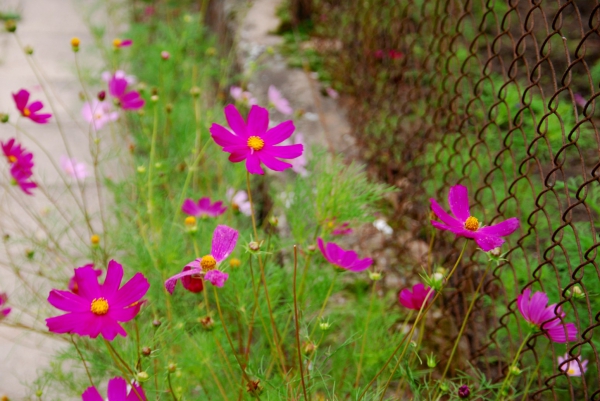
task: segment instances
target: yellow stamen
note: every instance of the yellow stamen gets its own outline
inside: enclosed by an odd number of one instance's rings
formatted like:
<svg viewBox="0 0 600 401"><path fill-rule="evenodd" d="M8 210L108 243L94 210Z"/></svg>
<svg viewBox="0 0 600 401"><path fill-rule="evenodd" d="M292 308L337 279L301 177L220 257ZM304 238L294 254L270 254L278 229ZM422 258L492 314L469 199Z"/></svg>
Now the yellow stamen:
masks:
<svg viewBox="0 0 600 401"><path fill-rule="evenodd" d="M568 375L574 375L576 373L574 368L569 368L567 372Z"/></svg>
<svg viewBox="0 0 600 401"><path fill-rule="evenodd" d="M96 315L103 315L107 314L109 309L109 305L106 299L104 298L94 298L91 304L90 311Z"/></svg>
<svg viewBox="0 0 600 401"><path fill-rule="evenodd" d="M113 45L116 49L117 48L121 45L122 41L118 38L113 40Z"/></svg>
<svg viewBox="0 0 600 401"><path fill-rule="evenodd" d="M8 157L9 164L10 162L11 164L16 162L17 160L17 159L14 155L11 155L9 156Z"/></svg>
<svg viewBox="0 0 600 401"><path fill-rule="evenodd" d="M464 228L470 231L477 231L479 228L479 223L478 219L472 216L471 216L466 220Z"/></svg>
<svg viewBox="0 0 600 401"><path fill-rule="evenodd" d="M240 266L241 265L241 261L239 259L235 258L231 258L229 263L232 268L235 268Z"/></svg>
<svg viewBox="0 0 600 401"><path fill-rule="evenodd" d="M93 245L98 245L100 241L100 237L97 235L95 234L91 236L90 240Z"/></svg>
<svg viewBox="0 0 600 401"><path fill-rule="evenodd" d="M184 224L188 227L192 227L196 225L196 218L193 216L189 216L185 218Z"/></svg>
<svg viewBox="0 0 600 401"><path fill-rule="evenodd" d="M202 270L206 272L215 269L217 263L215 258L211 255L206 255L201 258L200 264L202 268Z"/></svg>
<svg viewBox="0 0 600 401"><path fill-rule="evenodd" d="M24 108L23 112L23 116L28 117L31 115L31 111L27 108Z"/></svg>
<svg viewBox="0 0 600 401"><path fill-rule="evenodd" d="M261 150L264 146L264 144L265 144L263 139L257 136L250 136L247 141L247 145L254 150L257 151Z"/></svg>

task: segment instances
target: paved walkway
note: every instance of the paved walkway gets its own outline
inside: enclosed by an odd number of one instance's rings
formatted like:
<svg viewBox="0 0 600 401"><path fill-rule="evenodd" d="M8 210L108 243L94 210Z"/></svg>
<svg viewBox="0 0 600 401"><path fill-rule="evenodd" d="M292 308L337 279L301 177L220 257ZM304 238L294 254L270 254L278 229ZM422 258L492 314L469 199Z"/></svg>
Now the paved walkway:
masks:
<svg viewBox="0 0 600 401"><path fill-rule="evenodd" d="M18 25L17 34L23 45L33 47L35 60L42 70L47 81L65 106L61 108L56 100L58 109L50 124L37 125L30 121L21 119L18 124L48 152L49 157L30 139L21 134L20 139L33 154L36 165L34 172L36 180L42 182L67 215L73 214L74 206L63 180L49 158L58 163L60 156L66 154L66 148L57 126L59 120L73 156L89 165L91 161L88 137L68 115L74 115L80 118L81 102L79 98L80 86L76 78L70 39L74 36L81 38L83 59L97 58L90 49L93 40L82 17L91 0L0 0L0 11L18 10L22 18ZM47 280L35 279L36 272L63 268L65 273L73 266L64 266L64 258L49 254L45 256L38 251L31 262L26 258L25 251L31 245L20 245L19 238L34 237L42 244L49 243L46 233L27 213L34 212L56 234L65 226L54 206L38 191L30 198L0 184L0 234L11 236L9 242L0 243L0 292L8 293L15 309L6 322L26 321L45 331L43 320L50 313L44 301L52 284ZM0 325L0 397L7 396L11 400L33 400L36 389L29 384L36 378L36 372L48 366L51 356L63 342L41 335ZM37 79L12 35L5 33L3 27L0 36L0 112L8 112L13 123L17 117L11 94L22 88L29 90L34 98L44 101L48 110L48 101ZM73 242L85 250L82 242L90 238L85 226L81 231L65 230L59 235L59 242L70 247ZM15 128L7 124L0 124L0 141L15 136ZM11 262L21 267L31 288L27 288L12 271ZM94 199L93 180L86 181L86 198ZM97 210L97 201L88 200L91 210ZM36 302L31 294L33 289L39 295ZM0 180L6 180L6 175L2 172ZM73 247L68 253L78 253Z"/></svg>

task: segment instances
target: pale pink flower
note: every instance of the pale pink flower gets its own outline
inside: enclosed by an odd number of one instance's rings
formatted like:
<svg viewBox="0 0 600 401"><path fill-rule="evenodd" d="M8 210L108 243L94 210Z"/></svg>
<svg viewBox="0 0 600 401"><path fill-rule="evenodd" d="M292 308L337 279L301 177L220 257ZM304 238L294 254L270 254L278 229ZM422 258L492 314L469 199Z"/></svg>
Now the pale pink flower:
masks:
<svg viewBox="0 0 600 401"><path fill-rule="evenodd" d="M306 156L306 152L304 152L298 157L289 161L292 165L292 170L301 176L304 177L308 176L308 172L306 169L307 164L308 164ZM306 147L302 133L298 132L295 136L294 144L298 145L298 144L303 146L303 149L306 149Z"/></svg>
<svg viewBox="0 0 600 401"><path fill-rule="evenodd" d="M292 115L293 111L287 99L283 97L280 91L272 85L268 88L268 94L269 102L280 112L285 115Z"/></svg>
<svg viewBox="0 0 600 401"><path fill-rule="evenodd" d="M94 125L95 130L100 130L106 124L117 120L119 116L117 111L111 111L111 107L110 103L106 102L102 102L98 100L94 99L91 103L87 102L84 105L82 109L82 115L85 120L89 123Z"/></svg>
<svg viewBox="0 0 600 401"><path fill-rule="evenodd" d="M588 360L581 361L581 357L579 356L575 358L570 356L567 352L563 357L558 356L559 369L563 372L570 376L582 376L587 370ZM567 364L565 362L568 360Z"/></svg>
<svg viewBox="0 0 600 401"><path fill-rule="evenodd" d="M78 162L75 158L70 158L64 155L60 159L61 167L67 175L78 180L83 180L89 175L86 164Z"/></svg>
<svg viewBox="0 0 600 401"><path fill-rule="evenodd" d="M227 198L230 202L233 210L238 211L245 215L250 216L251 214L251 205L248 199L248 195L247 195L246 191L240 190L236 192L233 188L229 188L226 193Z"/></svg>
<svg viewBox="0 0 600 401"><path fill-rule="evenodd" d="M233 99L239 102L246 104L250 106L256 105L258 103L255 97L249 92L243 90L241 87L233 86L230 89L230 94Z"/></svg>
<svg viewBox="0 0 600 401"><path fill-rule="evenodd" d="M330 87L327 87L325 90L328 96L332 98L332 99L336 99L339 97L339 93L334 89Z"/></svg>
<svg viewBox="0 0 600 401"><path fill-rule="evenodd" d="M137 79L136 77L132 75L128 75L122 70L117 70L114 74L114 78L119 79L125 79L129 85L133 85L137 83ZM102 80L108 83L113 79L113 74L110 72L106 71L101 74Z"/></svg>

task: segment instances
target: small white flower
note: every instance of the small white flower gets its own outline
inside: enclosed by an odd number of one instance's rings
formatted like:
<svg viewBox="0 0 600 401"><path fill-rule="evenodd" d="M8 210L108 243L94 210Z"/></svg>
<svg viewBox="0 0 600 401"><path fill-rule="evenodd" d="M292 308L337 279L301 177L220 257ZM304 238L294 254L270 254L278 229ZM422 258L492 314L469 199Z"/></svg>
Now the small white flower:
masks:
<svg viewBox="0 0 600 401"><path fill-rule="evenodd" d="M387 223L384 219L378 219L373 222L373 226L381 232L387 235L391 235L393 232L393 230Z"/></svg>

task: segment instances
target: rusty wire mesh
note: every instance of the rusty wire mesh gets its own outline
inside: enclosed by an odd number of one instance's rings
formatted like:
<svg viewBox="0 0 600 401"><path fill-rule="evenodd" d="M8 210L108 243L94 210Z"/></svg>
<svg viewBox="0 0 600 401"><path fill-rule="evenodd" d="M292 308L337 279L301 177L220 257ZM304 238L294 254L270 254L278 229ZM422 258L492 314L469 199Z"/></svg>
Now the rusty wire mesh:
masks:
<svg viewBox="0 0 600 401"><path fill-rule="evenodd" d="M476 311L471 317L457 367L464 368L468 360L494 381L501 381L528 328L516 308L516 297L525 288L548 293L551 303L558 303L578 329L577 342L551 345L540 333L529 340L521 359L521 367L527 368L516 386L522 390L533 377L527 399L600 399L599 347L600 305L600 271L597 261L598 240L595 223L600 215L600 141L595 100L600 77L600 3L596 0L508 0L397 0L316 0L317 34L336 42L325 50L328 69L342 92L348 94L351 122L365 162L384 180L401 187L396 214L398 226L407 216L427 224L428 196L444 201L450 186L460 183L469 187L473 213L488 225L517 215L522 226L505 247L508 261L498 266L488 278ZM454 291L445 298L445 307L454 318L448 324L455 336L482 272L482 255L472 247L452 284ZM580 378L566 375L556 358L566 352L589 360L588 372ZM440 262L454 261L458 252L451 236L443 235L435 259ZM416 230L415 235L425 237L425 232Z"/></svg>

